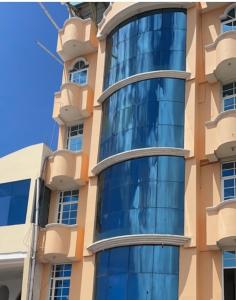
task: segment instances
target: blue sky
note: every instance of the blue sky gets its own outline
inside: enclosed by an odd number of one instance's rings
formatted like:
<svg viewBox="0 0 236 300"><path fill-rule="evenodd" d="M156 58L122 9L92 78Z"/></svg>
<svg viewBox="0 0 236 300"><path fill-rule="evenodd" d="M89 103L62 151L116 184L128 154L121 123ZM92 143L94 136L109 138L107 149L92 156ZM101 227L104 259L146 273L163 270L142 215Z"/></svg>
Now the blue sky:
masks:
<svg viewBox="0 0 236 300"><path fill-rule="evenodd" d="M36 39L45 44L54 54L56 50L57 38L57 31L50 22L37 3L0 3L0 113L0 157L29 145L43 142L55 149L57 142L58 129L52 118L52 114L54 97L54 93L60 89L62 73L62 66L36 45ZM68 15L67 8L59 3L44 3L59 26L61 28ZM52 140L53 129L54 127L54 137Z"/></svg>

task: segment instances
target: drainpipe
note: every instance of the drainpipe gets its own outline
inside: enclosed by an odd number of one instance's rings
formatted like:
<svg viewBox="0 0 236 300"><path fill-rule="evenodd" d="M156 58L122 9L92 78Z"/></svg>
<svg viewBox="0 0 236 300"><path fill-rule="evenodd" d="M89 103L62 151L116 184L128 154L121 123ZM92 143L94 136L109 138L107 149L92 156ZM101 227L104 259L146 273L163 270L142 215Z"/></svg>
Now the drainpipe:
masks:
<svg viewBox="0 0 236 300"><path fill-rule="evenodd" d="M36 260L37 245L39 229L39 209L40 189L40 179L42 178L46 165L46 163L48 159L48 157L47 156L44 160L40 175L41 176L36 179L36 190L35 209L35 222L33 225L32 241L31 246L31 263L30 274L29 278L30 282L29 282L27 295L28 295L27 299L29 300L33 300L33 289L35 272Z"/></svg>

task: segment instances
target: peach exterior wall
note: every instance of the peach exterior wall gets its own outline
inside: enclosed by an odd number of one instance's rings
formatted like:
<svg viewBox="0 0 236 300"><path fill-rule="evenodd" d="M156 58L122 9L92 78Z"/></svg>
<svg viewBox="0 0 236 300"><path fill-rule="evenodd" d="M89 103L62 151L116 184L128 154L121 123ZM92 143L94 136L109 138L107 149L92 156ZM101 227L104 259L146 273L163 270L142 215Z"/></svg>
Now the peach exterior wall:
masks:
<svg viewBox="0 0 236 300"><path fill-rule="evenodd" d="M206 238L206 208L220 204L220 162L211 164L206 160L205 149L205 122L215 119L221 110L221 92L219 83L210 84L206 81L204 60L205 56L204 46L214 42L220 32L220 25L219 16L223 14L226 4L222 4L215 9L204 3L194 5L188 8L187 57L187 71L192 74L186 83L185 137L185 149L190 150L190 156L186 161L185 222L185 235L191 237L191 243L180 249L179 300L222 300L222 292L221 251L212 251L207 247ZM85 138L84 148L89 157L89 179L88 186L81 188L81 195L86 188L86 193L80 199L81 211L78 218L79 225L85 228L82 263L73 263L73 276L72 281L76 279L75 289L71 288L73 292L70 299L93 300L95 257L86 249L93 241L96 211L97 178L90 171L96 164L97 160L102 110L97 101L102 92L103 78L101 74L105 63L105 40L100 40L97 53L85 56L89 63L89 86L94 89L94 107L92 117L85 120L84 134ZM117 14L132 4L128 3L114 3L111 10L107 14L105 22L109 21ZM62 125L59 131L58 148L63 149L65 138L65 129ZM69 60L65 65L62 83L68 81L67 72L74 62ZM46 287L48 283L46 279L49 275L48 266L45 265L42 285ZM50 214L50 221L54 218L53 212L55 205L55 195L54 193ZM45 290L40 299L45 299ZM213 63L213 57L208 60ZM204 13L200 10L204 7ZM212 227L213 233L216 228Z"/></svg>

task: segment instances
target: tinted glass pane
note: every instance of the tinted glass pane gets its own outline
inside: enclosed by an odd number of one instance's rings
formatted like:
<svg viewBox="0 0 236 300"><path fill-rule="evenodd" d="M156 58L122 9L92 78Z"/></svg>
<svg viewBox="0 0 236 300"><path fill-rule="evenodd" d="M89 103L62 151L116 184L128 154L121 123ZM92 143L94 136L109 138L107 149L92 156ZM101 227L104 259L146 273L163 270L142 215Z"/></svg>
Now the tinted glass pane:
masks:
<svg viewBox="0 0 236 300"><path fill-rule="evenodd" d="M132 299L139 300L160 300L158 299L174 300L178 300L178 284L179 262L179 248L174 246L158 246L148 245L146 246L138 246L120 247L103 251L97 254L96 265L96 285L95 300L124 300L128 300ZM118 256L120 262L123 261L127 262L126 266L121 273L119 269L114 269L114 265ZM104 262L106 266L106 274L101 271L104 267L102 263ZM161 265L161 267L157 267L156 265Z"/></svg>
<svg viewBox="0 0 236 300"><path fill-rule="evenodd" d="M138 73L156 70L185 70L186 42L186 10L182 9L162 9L138 15L121 24L111 32L107 39L106 60L104 87L105 89L116 82L127 77Z"/></svg>
<svg viewBox="0 0 236 300"><path fill-rule="evenodd" d="M147 157L139 158L119 163L107 169L100 174L98 183L99 187L98 201L97 230L97 239L107 238L118 235L146 233L183 234L184 184L184 158L171 156L157 156L153 157Z"/></svg>
<svg viewBox="0 0 236 300"><path fill-rule="evenodd" d="M183 138L185 100L185 81L181 79L165 78L158 78L149 80L141 81L128 85L111 95L103 104L103 113L102 128L100 144L100 160L117 153L137 148L154 147L173 147L182 148L184 143Z"/></svg>
<svg viewBox="0 0 236 300"><path fill-rule="evenodd" d="M0 201L1 205L0 216L0 226L12 225L25 223L25 221L27 210L29 192L30 184L30 180L24 180L20 181L13 182L0 184Z"/></svg>

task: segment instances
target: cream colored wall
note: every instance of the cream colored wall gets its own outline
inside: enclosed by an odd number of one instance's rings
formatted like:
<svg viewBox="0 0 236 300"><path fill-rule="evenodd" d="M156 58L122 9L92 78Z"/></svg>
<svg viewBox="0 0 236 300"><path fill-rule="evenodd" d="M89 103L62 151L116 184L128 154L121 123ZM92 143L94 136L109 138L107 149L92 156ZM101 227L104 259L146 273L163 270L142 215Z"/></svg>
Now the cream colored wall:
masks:
<svg viewBox="0 0 236 300"><path fill-rule="evenodd" d="M207 10L202 14L200 5L188 9L187 37L187 71L191 71L191 77L186 83L185 133L185 148L190 150L190 158L186 159L185 192L185 235L191 236L191 242L181 249L180 255L179 300L190 300L222 300L222 284L221 251L210 251L206 243L206 207L214 206L220 202L220 162L211 164L206 160L205 149L205 122L213 119L221 112L221 84L217 82L213 84L209 84L206 80L205 75L205 51L204 46L214 41L220 31L220 27L219 16L222 15L225 8L225 4L219 5L215 8L206 4ZM211 230L216 231L217 228L212 227Z"/></svg>
<svg viewBox="0 0 236 300"><path fill-rule="evenodd" d="M194 300L198 299L197 296L197 252L196 248L188 248L186 249L182 247L180 249L179 270L179 300Z"/></svg>
<svg viewBox="0 0 236 300"><path fill-rule="evenodd" d="M27 179L31 179L30 191L29 192L28 205L26 219L26 223L17 225L9 226L4 226L0 227L0 233L1 237L0 246L0 253L9 253L19 251L26 251L29 249L31 237L32 228L31 227L31 219L33 211L33 206L35 187L35 181L40 175L41 168L45 157L50 154L50 150L46 146L42 144L38 144L20 150L10 154L4 157L0 158L0 168L1 170L0 183L4 183L21 180Z"/></svg>
<svg viewBox="0 0 236 300"><path fill-rule="evenodd" d="M27 179L31 179L26 218L25 224L22 224L10 226L4 226L0 227L0 234L1 238L0 245L0 253L17 253L26 252L26 257L24 263L22 281L22 291L21 300L28 300L27 295L29 280L30 258L30 252L32 240L32 227L31 220L33 212L36 179L40 176L44 159L51 153L48 147L43 144L39 144L24 148L1 158L0 159L0 168L1 170L0 183L4 183L9 182Z"/></svg>
<svg viewBox="0 0 236 300"><path fill-rule="evenodd" d="M222 293L222 266L221 268L222 263L221 259L222 259L221 251L205 251L207 252L201 251L203 252L198 253L198 258L199 262L198 267L198 300L223 300Z"/></svg>

